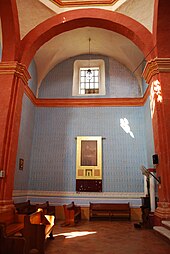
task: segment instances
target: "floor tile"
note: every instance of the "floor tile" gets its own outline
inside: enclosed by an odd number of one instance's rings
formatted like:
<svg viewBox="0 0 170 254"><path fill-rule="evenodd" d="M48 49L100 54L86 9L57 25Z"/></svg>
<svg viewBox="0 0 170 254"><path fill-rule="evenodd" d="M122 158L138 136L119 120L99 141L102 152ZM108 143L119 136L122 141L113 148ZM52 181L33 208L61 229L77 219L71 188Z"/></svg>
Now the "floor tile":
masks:
<svg viewBox="0 0 170 254"><path fill-rule="evenodd" d="M55 225L53 233L54 233L54 240L46 240L45 254L82 254L86 253L91 254L91 253L100 254L170 254L170 244L166 241L158 236L152 229L134 229L134 223L127 221L83 221L74 227L61 227L61 222L59 222Z"/></svg>

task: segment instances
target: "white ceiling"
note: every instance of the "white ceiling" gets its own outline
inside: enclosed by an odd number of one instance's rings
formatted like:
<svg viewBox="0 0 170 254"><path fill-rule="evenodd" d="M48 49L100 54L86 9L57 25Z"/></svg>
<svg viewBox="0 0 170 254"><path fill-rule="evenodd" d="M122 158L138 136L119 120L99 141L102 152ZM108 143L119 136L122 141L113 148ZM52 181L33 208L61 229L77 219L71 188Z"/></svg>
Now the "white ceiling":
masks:
<svg viewBox="0 0 170 254"><path fill-rule="evenodd" d="M82 54L89 54L89 38L91 38L90 49L91 47L91 54L101 54L107 56L112 57L122 63L126 66L133 72L143 59L143 56L141 52L130 40L119 34L115 33L103 29L87 27L85 28L81 28L70 31L55 37L38 50L35 56L35 60L38 67L39 72L38 83L40 84L41 81L48 72L51 69L58 63L71 57ZM136 70L135 74L140 79L141 70L141 66Z"/></svg>
<svg viewBox="0 0 170 254"><path fill-rule="evenodd" d="M90 27L85 27L66 32L55 37L41 47L36 53L34 59L36 63L38 75L38 86L40 86L42 80L53 67L58 63L68 58L82 54L88 54L89 48L88 40L91 38L91 53L105 55L114 58L127 67L130 71L134 72L136 69L135 74L140 84L142 68L140 64L144 58L142 52L128 39L120 34L103 29ZM49 0L17 0L17 4L19 16L21 39L32 29L38 24L50 17L54 16L58 13L78 8L87 8L87 6L61 8ZM153 6L154 0L145 0L141 1L137 0L118 0L115 5L107 6L95 6L95 8L101 8L114 10L127 15L135 19L144 25L150 30L152 29L152 24Z"/></svg>

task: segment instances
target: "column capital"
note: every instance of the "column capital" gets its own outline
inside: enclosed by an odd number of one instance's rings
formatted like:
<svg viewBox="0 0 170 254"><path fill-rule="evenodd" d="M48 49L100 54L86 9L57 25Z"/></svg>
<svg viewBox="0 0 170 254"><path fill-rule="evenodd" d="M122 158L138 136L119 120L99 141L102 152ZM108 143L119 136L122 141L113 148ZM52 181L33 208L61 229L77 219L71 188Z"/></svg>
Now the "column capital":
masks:
<svg viewBox="0 0 170 254"><path fill-rule="evenodd" d="M148 84L149 84L151 79L152 79L152 77L160 73L165 73L170 72L170 58L155 58L147 62L143 72L142 75Z"/></svg>
<svg viewBox="0 0 170 254"><path fill-rule="evenodd" d="M1 62L0 65L0 75L14 75L21 79L26 86L28 82L28 81L31 77L25 65L20 63L16 61L9 61L7 62Z"/></svg>

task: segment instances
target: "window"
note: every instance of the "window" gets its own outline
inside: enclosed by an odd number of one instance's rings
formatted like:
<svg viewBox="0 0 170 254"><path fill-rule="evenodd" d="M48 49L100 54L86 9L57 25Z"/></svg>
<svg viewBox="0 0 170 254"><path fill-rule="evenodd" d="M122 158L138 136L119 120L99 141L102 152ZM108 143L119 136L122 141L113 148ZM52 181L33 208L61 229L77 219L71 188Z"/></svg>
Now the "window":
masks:
<svg viewBox="0 0 170 254"><path fill-rule="evenodd" d="M101 95L105 95L105 68L104 61L100 59L96 60L91 60L90 63L90 67L89 64L89 60L76 60L74 63L73 84L72 96L85 96L94 95L96 96Z"/></svg>
<svg viewBox="0 0 170 254"><path fill-rule="evenodd" d="M80 77L79 94L83 95L84 94L98 94L99 92L99 67L93 67L91 68L80 68Z"/></svg>

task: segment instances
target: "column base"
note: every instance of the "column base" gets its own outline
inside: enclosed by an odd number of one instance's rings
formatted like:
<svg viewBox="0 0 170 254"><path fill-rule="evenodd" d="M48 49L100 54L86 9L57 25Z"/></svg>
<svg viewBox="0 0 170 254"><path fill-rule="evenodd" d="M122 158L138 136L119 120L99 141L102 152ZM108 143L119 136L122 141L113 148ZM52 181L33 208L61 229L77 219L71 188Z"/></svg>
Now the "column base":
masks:
<svg viewBox="0 0 170 254"><path fill-rule="evenodd" d="M154 225L159 225L157 226L161 225L161 221L164 220L170 220L170 203L166 202L158 202L158 206L155 211L154 216Z"/></svg>

